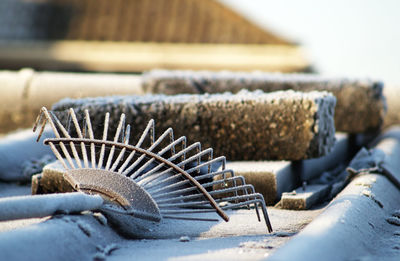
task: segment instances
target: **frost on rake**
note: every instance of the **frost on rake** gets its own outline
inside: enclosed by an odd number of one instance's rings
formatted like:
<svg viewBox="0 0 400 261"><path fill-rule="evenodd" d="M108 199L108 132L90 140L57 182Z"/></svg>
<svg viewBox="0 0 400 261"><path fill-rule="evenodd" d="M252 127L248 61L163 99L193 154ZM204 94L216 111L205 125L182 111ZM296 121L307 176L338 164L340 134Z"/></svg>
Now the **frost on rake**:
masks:
<svg viewBox="0 0 400 261"><path fill-rule="evenodd" d="M64 177L76 190L91 194L99 194L108 202L101 207L103 211L116 213L154 222L159 222L163 219L176 219L218 221L215 219L204 218L201 214L207 212L215 212L226 221L230 220L224 210L254 206L259 222L260 216L257 208L261 208L269 233L272 229L263 196L255 191L253 186L245 183L244 177L234 175L233 171L225 169L226 158L222 157L213 158L213 150L210 148L202 150L200 142L186 145L186 137L174 138L172 127L168 129L156 139L154 127L154 120L150 120L138 141L130 141L130 125L125 125L125 114L121 114L117 130L109 130L109 113L105 113L102 137L95 137L92 129L100 126L92 126L88 109L81 118L82 124L79 124L78 118L73 109L69 110L69 120L65 124L61 123L54 113L43 107L37 119L34 130L38 125L42 124L38 137L38 142L46 124L49 123L56 137L45 139L44 143L49 146L66 171ZM108 137L109 132L115 133L114 137Z"/></svg>

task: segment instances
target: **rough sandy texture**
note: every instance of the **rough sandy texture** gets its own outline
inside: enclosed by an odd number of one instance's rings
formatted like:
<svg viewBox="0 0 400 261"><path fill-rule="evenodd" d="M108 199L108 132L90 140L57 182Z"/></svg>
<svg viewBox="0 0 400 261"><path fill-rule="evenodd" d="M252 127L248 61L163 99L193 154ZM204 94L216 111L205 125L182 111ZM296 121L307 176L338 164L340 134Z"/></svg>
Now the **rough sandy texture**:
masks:
<svg viewBox="0 0 400 261"><path fill-rule="evenodd" d="M255 90L259 89L265 92L269 92L281 90L292 90L308 92L317 90L333 92L337 99L337 105L335 111L335 124L338 131L353 133L357 133L377 130L382 124L385 112L385 101L382 92L384 83L367 79L329 78L317 75L305 74L279 74L255 72L251 73L238 72L178 71L154 70L143 75L143 82L145 91L152 93L177 94L180 93L219 93L228 91L235 93L242 89Z"/></svg>
<svg viewBox="0 0 400 261"><path fill-rule="evenodd" d="M336 101L335 97L326 92L317 92L303 93L291 91L271 93L241 91L239 94L187 95L168 96L162 95L140 96L127 96L79 99L75 100L65 99L54 105L53 109L62 121L66 121L68 117L67 112L70 107L74 108L78 115L83 115L84 109L89 109L93 126L97 126L95 136L101 139L105 112L110 112L110 136L115 131L121 112L126 114L126 122L131 124L135 131L131 140L136 141L150 119L154 119L156 123L156 130L159 135L169 127L173 127L176 137L187 136L189 144L200 140L204 149L210 147L214 149L214 154L218 156L224 155L230 160L296 160L323 156L327 154L333 146L335 141L335 131L333 118Z"/></svg>

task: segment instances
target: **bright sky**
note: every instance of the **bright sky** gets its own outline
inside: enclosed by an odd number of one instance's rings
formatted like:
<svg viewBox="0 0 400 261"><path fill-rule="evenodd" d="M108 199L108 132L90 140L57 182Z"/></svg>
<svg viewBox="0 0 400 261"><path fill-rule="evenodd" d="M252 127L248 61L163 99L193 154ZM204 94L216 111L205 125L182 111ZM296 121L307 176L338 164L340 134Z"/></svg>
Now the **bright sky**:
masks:
<svg viewBox="0 0 400 261"><path fill-rule="evenodd" d="M324 74L345 76L370 77L383 80L389 83L400 84L400 1L396 0L337 0L333 1L323 0L218 0L227 4L253 22L292 40L301 43L305 48L307 56L313 63L318 71Z"/></svg>

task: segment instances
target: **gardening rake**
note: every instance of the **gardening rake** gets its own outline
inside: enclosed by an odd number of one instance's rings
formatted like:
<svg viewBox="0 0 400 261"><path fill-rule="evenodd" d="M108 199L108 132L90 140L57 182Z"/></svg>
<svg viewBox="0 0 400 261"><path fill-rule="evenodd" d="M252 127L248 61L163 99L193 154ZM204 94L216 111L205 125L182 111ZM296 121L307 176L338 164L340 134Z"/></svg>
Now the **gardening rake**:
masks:
<svg viewBox="0 0 400 261"><path fill-rule="evenodd" d="M119 219L149 222L153 224L160 222L164 219L178 219L200 221L217 221L219 219L204 217L204 213L213 212L217 214L225 221L229 220L226 210L254 207L259 221L261 221L259 211L261 207L268 232L272 230L263 196L255 191L253 186L245 183L244 176L235 176L233 171L225 169L226 161L224 156L213 158L213 150L209 148L203 150L199 142L188 145L185 136L175 139L172 128L167 129L156 139L154 120L150 120L138 141L130 142L130 125L125 123L125 114L121 114L118 125L113 136L108 135L110 114L105 113L103 126L94 126L103 128L102 137L95 137L88 110L84 111L79 120L74 110L70 108L67 122L63 124L54 113L43 107L34 126L34 132L41 123L38 139L39 142L46 123L50 125L55 137L44 140L44 144L49 145L55 155L65 170L63 177L76 191L95 196L100 195L103 201L96 209Z"/></svg>

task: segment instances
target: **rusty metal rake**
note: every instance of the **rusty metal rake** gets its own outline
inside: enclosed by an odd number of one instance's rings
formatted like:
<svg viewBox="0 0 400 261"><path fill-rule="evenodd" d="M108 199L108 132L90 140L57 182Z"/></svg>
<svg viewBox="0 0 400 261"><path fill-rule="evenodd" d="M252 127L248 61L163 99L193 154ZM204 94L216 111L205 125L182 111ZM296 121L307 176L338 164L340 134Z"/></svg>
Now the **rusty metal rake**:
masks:
<svg viewBox="0 0 400 261"><path fill-rule="evenodd" d="M104 120L103 133L102 137L95 137L88 109L81 118L81 126L76 114L73 109L69 109L69 116L66 123L61 123L54 113L43 107L37 119L34 130L42 123L38 138L39 142L46 123L49 123L56 137L45 139L44 143L50 146L56 157L65 169L64 178L72 185L75 190L89 194L100 195L106 201L99 209L106 213L154 222L159 222L163 219L174 219L215 221L219 219L206 218L200 213L215 212L225 221L230 220L224 210L254 206L259 222L261 219L257 208L261 207L268 231L272 230L263 196L255 191L253 186L245 183L244 177L234 175L233 171L225 169L226 158L222 157L213 158L213 150L210 148L202 150L200 142L187 145L186 137L174 138L173 130L169 128L156 139L154 121L150 120L137 142L133 146L130 140L130 125L125 125L125 114L121 115L114 137L108 137L110 113L106 113Z"/></svg>

